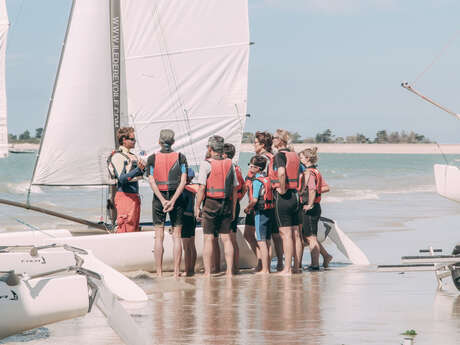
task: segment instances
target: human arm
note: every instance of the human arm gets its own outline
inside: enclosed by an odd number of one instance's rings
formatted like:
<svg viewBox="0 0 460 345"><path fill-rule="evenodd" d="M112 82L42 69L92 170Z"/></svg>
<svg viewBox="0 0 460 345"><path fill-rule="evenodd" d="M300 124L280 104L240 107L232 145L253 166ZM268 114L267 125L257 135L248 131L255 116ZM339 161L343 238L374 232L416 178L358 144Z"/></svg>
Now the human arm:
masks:
<svg viewBox="0 0 460 345"><path fill-rule="evenodd" d="M195 218L200 221L201 221L201 205L204 199L205 194L205 190L206 186L204 185L200 185L198 189L198 191L196 195L195 206L194 210Z"/></svg>
<svg viewBox="0 0 460 345"><path fill-rule="evenodd" d="M317 191L316 190L316 185L314 175L307 170L304 175L305 175L307 190L308 188L308 201L303 207L303 211L307 211L313 208L314 200L315 200Z"/></svg>
<svg viewBox="0 0 460 345"><path fill-rule="evenodd" d="M163 207L164 212L166 212L165 207L166 209L166 203L167 201L162 194L159 189L153 176L154 175L149 175L148 180L151 188L155 195L160 201Z"/></svg>
<svg viewBox="0 0 460 345"><path fill-rule="evenodd" d="M174 207L175 203L179 197L182 193L185 187L187 179L187 174L182 173L184 174L181 174L181 179L179 185L171 199L166 201L165 205L164 206L164 212L168 212L172 210Z"/></svg>
<svg viewBox="0 0 460 345"><path fill-rule="evenodd" d="M278 172L278 178L280 186L280 187L277 188L278 193L282 195L286 193L286 172L285 167L278 167L277 174Z"/></svg>

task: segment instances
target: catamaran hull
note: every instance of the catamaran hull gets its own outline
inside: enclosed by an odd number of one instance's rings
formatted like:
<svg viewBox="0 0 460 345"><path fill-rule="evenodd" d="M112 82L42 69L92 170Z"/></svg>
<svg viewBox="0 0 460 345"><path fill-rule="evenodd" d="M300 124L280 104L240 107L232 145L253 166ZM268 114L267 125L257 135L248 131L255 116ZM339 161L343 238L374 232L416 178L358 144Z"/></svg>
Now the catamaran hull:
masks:
<svg viewBox="0 0 460 345"><path fill-rule="evenodd" d="M434 164L434 170L435 180L437 193L446 198L460 203L460 170L457 166L448 165Z"/></svg>
<svg viewBox="0 0 460 345"><path fill-rule="evenodd" d="M0 339L28 330L48 324L85 315L88 311L89 304L87 280L86 276L76 275L69 275L71 276L50 277L27 280L20 279L17 285L10 286L4 281L0 279Z"/></svg>

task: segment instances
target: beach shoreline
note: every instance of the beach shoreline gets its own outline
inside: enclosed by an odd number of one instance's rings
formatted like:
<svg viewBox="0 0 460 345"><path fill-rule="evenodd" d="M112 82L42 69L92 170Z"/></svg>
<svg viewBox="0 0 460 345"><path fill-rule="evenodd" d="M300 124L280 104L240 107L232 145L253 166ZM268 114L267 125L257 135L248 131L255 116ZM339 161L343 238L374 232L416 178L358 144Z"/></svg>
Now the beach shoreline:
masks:
<svg viewBox="0 0 460 345"><path fill-rule="evenodd" d="M308 147L317 146L320 153L371 154L460 154L460 144L378 144L294 144L295 151L298 152ZM38 151L39 147L39 144L24 143L18 143L16 144L10 144L10 148L19 149L30 149ZM240 152L253 152L254 148L253 144L246 144L241 144Z"/></svg>
<svg viewBox="0 0 460 345"><path fill-rule="evenodd" d="M460 144L381 144L294 144L295 151L298 152L308 147L317 146L319 153L371 154L460 154ZM240 148L241 152L254 152L254 148L253 144L242 144Z"/></svg>

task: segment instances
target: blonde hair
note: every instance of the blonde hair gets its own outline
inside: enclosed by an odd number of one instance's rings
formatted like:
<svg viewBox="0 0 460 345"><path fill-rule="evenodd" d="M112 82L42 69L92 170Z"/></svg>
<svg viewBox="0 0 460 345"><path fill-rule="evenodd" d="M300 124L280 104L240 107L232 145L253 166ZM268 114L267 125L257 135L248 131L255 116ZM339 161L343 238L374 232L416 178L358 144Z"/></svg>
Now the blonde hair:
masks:
<svg viewBox="0 0 460 345"><path fill-rule="evenodd" d="M316 164L318 160L318 155L317 150L318 152L318 147L310 147L312 148L307 148L303 150L298 154L301 155L302 155L307 159L313 164Z"/></svg>
<svg viewBox="0 0 460 345"><path fill-rule="evenodd" d="M291 137L289 132L287 130L281 129L277 129L275 133L280 139L280 140L284 142L289 150L293 152L294 152L294 148L292 145Z"/></svg>

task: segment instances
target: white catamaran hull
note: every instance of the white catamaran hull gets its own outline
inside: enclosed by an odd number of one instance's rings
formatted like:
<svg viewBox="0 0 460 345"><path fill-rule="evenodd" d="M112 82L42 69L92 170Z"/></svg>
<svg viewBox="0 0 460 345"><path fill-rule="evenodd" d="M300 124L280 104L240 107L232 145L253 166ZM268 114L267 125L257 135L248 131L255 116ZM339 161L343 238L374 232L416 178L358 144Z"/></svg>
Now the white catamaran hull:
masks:
<svg viewBox="0 0 460 345"><path fill-rule="evenodd" d="M437 193L446 198L460 203L460 170L457 166L449 165L434 164L434 171L436 186Z"/></svg>
<svg viewBox="0 0 460 345"><path fill-rule="evenodd" d="M11 286L1 279L0 274L0 339L31 329L52 323L85 315L88 311L89 304L87 280L86 276L74 275L56 277L47 277L28 280L20 279L17 285ZM4 279L7 275L3 275Z"/></svg>
<svg viewBox="0 0 460 345"><path fill-rule="evenodd" d="M0 245L4 246L25 245L34 245L65 244L91 251L93 255L106 264L119 271L145 270L150 272L155 270L154 247L154 231L145 231L133 233L88 235L82 236L72 236L68 230L52 230L44 232L42 231L6 233L0 234ZM340 252L354 264L361 265L368 265L369 261L362 251L338 226L336 222L327 218L321 218L318 234L318 238L321 242L328 238L336 245ZM244 239L243 234L244 226L239 226L237 237L240 255L239 262L241 268L253 268L256 264L256 259L248 244ZM173 240L171 235L166 234L164 238L164 257L163 264L164 270L173 270ZM198 265L202 266L203 238L202 228L197 228L195 240L198 258Z"/></svg>

